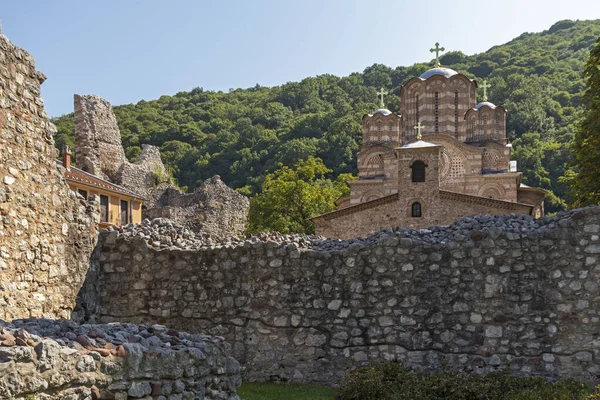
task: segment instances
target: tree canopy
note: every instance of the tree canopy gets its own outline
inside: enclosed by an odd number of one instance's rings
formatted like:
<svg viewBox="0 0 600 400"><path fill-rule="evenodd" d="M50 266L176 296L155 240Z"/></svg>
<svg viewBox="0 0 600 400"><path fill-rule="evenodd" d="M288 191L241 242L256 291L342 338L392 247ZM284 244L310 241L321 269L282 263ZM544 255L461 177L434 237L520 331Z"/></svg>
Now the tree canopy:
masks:
<svg viewBox="0 0 600 400"><path fill-rule="evenodd" d="M571 176L573 201L575 206L595 205L600 204L600 37L590 54L584 73L587 79L587 89L582 99L585 106L584 116L579 129L574 137L573 150L575 156L574 167Z"/></svg>
<svg viewBox="0 0 600 400"><path fill-rule="evenodd" d="M335 206L334 202L341 196L348 194L349 189L345 182L353 177L349 174L340 174L334 182L324 177L331 172L324 164L321 159L310 156L306 159L296 163L293 168L280 164L280 168L273 173L267 175L263 184L261 193L251 199L251 204L248 229L249 232L276 231L283 233L290 233L295 232L314 233L314 226L310 218L334 210Z"/></svg>
<svg viewBox="0 0 600 400"><path fill-rule="evenodd" d="M384 99L387 107L394 112L401 112L399 94L401 85L413 76L417 76L434 65L432 60L410 66L389 67L381 64L375 64L358 73L343 77L326 74L272 87L255 86L250 88L231 90L227 93L207 91L199 88L154 100L114 107L127 157L133 161L138 156L144 143L160 146L164 159L180 186L193 190L206 179L217 174L229 185L250 196L258 194L268 174L280 168L280 164L291 166L310 157L321 158L329 171L327 177L334 180L340 174L357 172L355 155L361 143L361 117L379 107L376 91L383 86L388 92ZM514 142L515 157L520 164L519 170L525 172L523 182L532 186L539 185L552 192L546 207L547 212L557 211L565 206L566 186L561 179L573 157L571 144L582 116L581 100L586 86L583 73L588 55L600 33L600 20L590 21L560 21L542 33L525 33L505 44L494 47L480 54L468 55L454 49L441 56L441 63L473 78L487 78L492 85L489 95L491 102L504 105L508 112L507 124L508 138ZM73 114L53 119L58 129L56 144L73 143ZM447 48L452 44L441 43Z"/></svg>

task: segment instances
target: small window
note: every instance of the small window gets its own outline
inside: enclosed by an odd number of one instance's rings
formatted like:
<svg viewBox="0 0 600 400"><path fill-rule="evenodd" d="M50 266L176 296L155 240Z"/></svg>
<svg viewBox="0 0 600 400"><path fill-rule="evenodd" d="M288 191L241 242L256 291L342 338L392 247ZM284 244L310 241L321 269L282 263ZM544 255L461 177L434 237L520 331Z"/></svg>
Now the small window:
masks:
<svg viewBox="0 0 600 400"><path fill-rule="evenodd" d="M120 207L121 215L120 213L121 225L123 226L128 224L129 222L129 202L121 199L120 203Z"/></svg>
<svg viewBox="0 0 600 400"><path fill-rule="evenodd" d="M425 182L425 164L424 162L419 160L414 162L411 167L412 169L412 182Z"/></svg>
<svg viewBox="0 0 600 400"><path fill-rule="evenodd" d="M422 213L421 206L419 202L416 202L412 204L412 208L411 213L412 217L418 218L422 216Z"/></svg>
<svg viewBox="0 0 600 400"><path fill-rule="evenodd" d="M109 201L108 196L102 195L100 195L100 216L101 222L108 222L109 208Z"/></svg>
<svg viewBox="0 0 600 400"><path fill-rule="evenodd" d="M79 189L78 192L83 198L87 200L88 199L88 195L86 190Z"/></svg>

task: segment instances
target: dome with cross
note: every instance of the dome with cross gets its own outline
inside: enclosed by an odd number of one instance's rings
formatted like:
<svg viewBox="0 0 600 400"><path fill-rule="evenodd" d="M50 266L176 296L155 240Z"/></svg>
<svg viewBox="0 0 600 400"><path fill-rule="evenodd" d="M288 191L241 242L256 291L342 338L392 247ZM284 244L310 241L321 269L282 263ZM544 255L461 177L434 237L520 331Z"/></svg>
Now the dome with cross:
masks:
<svg viewBox="0 0 600 400"><path fill-rule="evenodd" d="M440 67L436 67L429 70L420 75L421 79L425 80L435 75L440 75L449 78L454 75L458 74L458 72L449 68Z"/></svg>
<svg viewBox="0 0 600 400"><path fill-rule="evenodd" d="M478 110L482 107L486 106L492 108L490 109L495 109L496 107L496 105L488 101L484 101L479 103L473 108L476 110Z"/></svg>
<svg viewBox="0 0 600 400"><path fill-rule="evenodd" d="M378 114L381 114L386 116L391 114L393 113L389 110L385 108L380 108L376 110L371 114L368 115L371 116Z"/></svg>

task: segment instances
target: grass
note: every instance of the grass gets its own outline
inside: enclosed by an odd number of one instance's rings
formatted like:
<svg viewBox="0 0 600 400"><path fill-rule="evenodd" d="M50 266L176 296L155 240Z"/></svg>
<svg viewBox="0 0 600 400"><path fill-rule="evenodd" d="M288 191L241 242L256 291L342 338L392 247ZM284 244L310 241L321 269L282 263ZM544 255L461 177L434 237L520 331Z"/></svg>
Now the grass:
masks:
<svg viewBox="0 0 600 400"><path fill-rule="evenodd" d="M311 385L298 385L270 383L243 383L237 394L244 400L333 400L335 397L336 390L330 387Z"/></svg>

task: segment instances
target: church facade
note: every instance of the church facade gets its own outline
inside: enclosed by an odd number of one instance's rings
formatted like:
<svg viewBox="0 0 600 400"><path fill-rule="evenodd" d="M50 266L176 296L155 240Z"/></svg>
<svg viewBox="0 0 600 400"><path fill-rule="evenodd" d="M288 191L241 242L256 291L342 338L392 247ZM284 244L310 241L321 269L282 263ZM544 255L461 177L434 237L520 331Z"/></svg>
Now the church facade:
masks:
<svg viewBox="0 0 600 400"><path fill-rule="evenodd" d="M477 103L477 82L451 69L440 67L439 62L436 67L408 81L400 90L402 115L393 113L383 107L362 118L362 145L357 156L359 179L348 182L351 194L336 201L338 210L313 218L316 234L334 238L348 238L366 235L386 227L426 228L431 226L449 224L464 216L479 214L525 214L539 217L544 214L543 201L546 193L543 189L527 187L521 183L521 173L516 171L516 162L510 160L511 148L506 136L506 110L487 101L486 90L489 86L483 82L483 102Z"/></svg>

